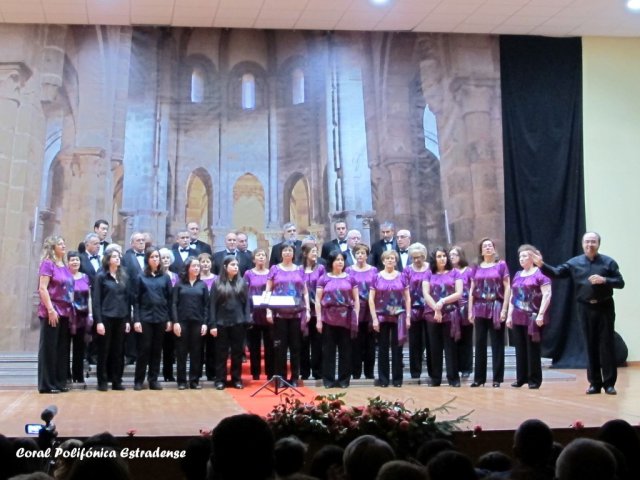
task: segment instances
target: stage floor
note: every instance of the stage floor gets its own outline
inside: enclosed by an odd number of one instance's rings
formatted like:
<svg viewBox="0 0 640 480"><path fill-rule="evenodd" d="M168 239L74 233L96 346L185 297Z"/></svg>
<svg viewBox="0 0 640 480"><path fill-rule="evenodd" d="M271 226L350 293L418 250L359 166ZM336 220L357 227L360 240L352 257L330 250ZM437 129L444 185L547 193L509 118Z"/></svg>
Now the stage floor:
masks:
<svg viewBox="0 0 640 480"><path fill-rule="evenodd" d="M306 399L310 400L314 392L318 394L346 392L344 399L349 405L364 405L368 398L377 396L405 401L409 407L436 407L454 398L450 414L442 414L438 418L453 418L471 411L470 421L462 427L472 430L478 424L485 430L513 430L526 418L539 418L554 428L566 428L580 419L586 427L596 427L612 418L623 418L633 425L640 425L640 365L619 369L618 396L584 394L587 384L585 370L545 370L545 376L557 377L545 382L539 390L510 388L511 378L499 388L492 388L489 384L482 388L469 388L469 382L464 382L461 388L451 388L445 385L438 388L430 388L423 385L407 384L401 388L378 388L361 381L345 390L335 389L325 390L313 382L307 382ZM34 387L4 385L0 389L0 433L9 436L24 436L24 423L38 423L40 412L49 405L54 404L60 409L55 421L60 437L84 437L106 430L117 436L125 436L133 428L140 437L195 436L202 429L209 430L226 416L252 410L251 406L243 407L230 390L216 391L211 382L205 382L202 390L177 391L175 383L169 384L161 391L133 391L130 387L125 391L98 392L92 385L86 390L78 390L56 395L40 395ZM278 404L278 397L266 392L259 394L261 407ZM246 397L263 382L245 381L246 387L243 393Z"/></svg>

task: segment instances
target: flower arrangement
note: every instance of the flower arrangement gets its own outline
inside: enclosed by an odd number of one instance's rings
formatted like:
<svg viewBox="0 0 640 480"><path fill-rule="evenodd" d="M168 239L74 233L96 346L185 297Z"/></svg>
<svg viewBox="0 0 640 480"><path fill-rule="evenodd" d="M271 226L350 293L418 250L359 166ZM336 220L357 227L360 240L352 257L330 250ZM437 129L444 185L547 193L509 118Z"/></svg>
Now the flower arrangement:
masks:
<svg viewBox="0 0 640 480"><path fill-rule="evenodd" d="M404 402L383 400L379 397L369 398L367 406L346 406L342 398L344 393L317 396L311 403L306 403L299 399L283 395L280 403L267 415L266 420L277 438L294 434L306 441L313 440L324 443L335 443L343 446L360 435L371 434L387 441L399 455L414 454L425 441L433 438L447 436L453 431L460 430L459 424L467 421L471 412L451 420L440 421L436 420L436 412L448 413L455 398L434 409L424 408L411 411Z"/></svg>

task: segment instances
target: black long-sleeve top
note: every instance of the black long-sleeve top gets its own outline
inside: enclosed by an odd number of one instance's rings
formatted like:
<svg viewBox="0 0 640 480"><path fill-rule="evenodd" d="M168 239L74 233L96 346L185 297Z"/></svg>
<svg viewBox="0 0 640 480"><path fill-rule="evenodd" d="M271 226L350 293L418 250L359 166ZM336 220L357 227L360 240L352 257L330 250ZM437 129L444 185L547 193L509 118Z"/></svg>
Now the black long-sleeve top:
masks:
<svg viewBox="0 0 640 480"><path fill-rule="evenodd" d="M95 285L92 292L93 295L92 300L94 323L104 323L104 317L117 318L125 318L130 321L132 301L130 291L127 284L122 282L118 282L109 272L99 271L96 275Z"/></svg>
<svg viewBox="0 0 640 480"><path fill-rule="evenodd" d="M179 281L173 288L172 313L173 321L181 323L190 322L196 322L202 325L207 325L209 316L209 292L205 282L198 280L192 285L188 282Z"/></svg>
<svg viewBox="0 0 640 480"><path fill-rule="evenodd" d="M209 329L251 323L250 303L246 283L241 279L244 285L243 294L237 293L224 298L214 284L211 290L210 311L210 316L208 326Z"/></svg>
<svg viewBox="0 0 640 480"><path fill-rule="evenodd" d="M625 283L617 264L613 259L605 255L597 254L592 261L585 255L579 255L556 267L544 263L541 267L542 272L551 277L556 278L565 278L569 277L573 278L576 300L582 303L600 302L611 298L613 294L613 288L623 289ZM605 284L600 284L592 285L588 279L592 275L599 275L605 278Z"/></svg>
<svg viewBox="0 0 640 480"><path fill-rule="evenodd" d="M172 304L172 290L171 281L168 275L160 273L154 276L143 274L138 277L136 281L136 287L134 299L134 322L161 323L170 321L171 308Z"/></svg>

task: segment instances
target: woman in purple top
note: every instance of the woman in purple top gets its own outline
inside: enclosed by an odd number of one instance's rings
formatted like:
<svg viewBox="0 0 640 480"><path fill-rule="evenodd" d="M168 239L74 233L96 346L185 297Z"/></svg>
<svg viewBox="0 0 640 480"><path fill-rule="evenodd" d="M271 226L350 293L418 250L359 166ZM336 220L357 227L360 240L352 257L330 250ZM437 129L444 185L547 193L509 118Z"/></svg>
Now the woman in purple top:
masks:
<svg viewBox="0 0 640 480"><path fill-rule="evenodd" d="M322 335L319 334L316 328L316 311L315 302L316 286L318 281L326 272L324 265L320 264L318 260L318 249L314 241L303 241L302 248L302 267L304 270L304 276L310 301L311 315L308 326L308 335L302 338L301 349L301 376L304 381L311 375L316 379L322 378L322 359L323 345Z"/></svg>
<svg viewBox="0 0 640 480"><path fill-rule="evenodd" d="M290 354L290 376L288 380L293 387L297 386L300 372L300 344L302 332L306 332L308 320L310 316L309 298L302 267L294 264L294 249L292 245L286 244L281 249L282 262L270 268L266 290L276 296L290 296L293 300L293 306L271 308L267 309L267 321L274 324L273 336L274 340L274 373L285 380L287 371L287 349Z"/></svg>
<svg viewBox="0 0 640 480"><path fill-rule="evenodd" d="M408 285L401 273L395 270L399 256L395 250L389 250L382 253L381 260L385 268L377 276L370 288L369 299L369 307L371 311L373 329L379 333L378 366L378 384L382 387L389 387L389 353L391 348L392 366L392 382L394 387L401 387L403 378L402 353L402 346L406 339L406 333L411 324L411 302Z"/></svg>
<svg viewBox="0 0 640 480"><path fill-rule="evenodd" d="M432 368L430 375L431 381L430 386L439 387L441 383L443 358L443 349L446 361L447 379L450 387L460 387L460 379L458 369L455 344L459 337L459 315L458 302L462 294L462 280L457 270L452 267L447 251L443 247L438 247L432 252L429 262L431 275L423 283L423 293L430 310L426 315L427 325L429 334L431 362Z"/></svg>
<svg viewBox="0 0 640 480"><path fill-rule="evenodd" d="M363 365L365 378L370 379L374 379L375 349L375 332L373 331L371 313L368 302L369 296L369 289L377 277L378 272L376 268L368 264L367 260L370 252L369 248L366 244L360 243L353 248L356 260L356 264L347 268L346 272L355 279L358 289L360 300L360 307L358 321L358 333L352 344L352 378L359 379L363 372Z"/></svg>
<svg viewBox="0 0 640 480"><path fill-rule="evenodd" d="M71 373L73 382L85 387L84 374L84 363L86 339L90 333L93 322L93 317L91 313L90 280L87 275L79 271L81 263L80 258L80 254L76 251L69 251L67 255L68 268L74 280L73 309L69 321L72 355L72 364Z"/></svg>
<svg viewBox="0 0 640 480"><path fill-rule="evenodd" d="M173 372L173 366L175 362L175 336L172 331L168 332L165 332L163 339L162 352L163 372L164 382L172 381L170 382L176 381ZM174 288L179 279L178 274L169 270L175 259L173 252L167 248L161 248L159 252L160 252L161 263L163 272L170 277L172 287Z"/></svg>
<svg viewBox="0 0 640 480"><path fill-rule="evenodd" d="M504 377L504 323L507 317L507 312L510 295L510 280L508 268L504 261L499 261L493 241L487 237L480 241L479 252L479 263L475 270L471 282L470 291L468 320L475 325L475 358L474 381L470 386L475 387L483 386L486 381L487 359L487 333L490 332L492 350L493 388L499 387Z"/></svg>
<svg viewBox="0 0 640 480"><path fill-rule="evenodd" d="M551 298L551 281L533 263L532 252L539 253L532 245L524 244L519 247L518 251L520 264L523 270L516 272L512 284L512 293L506 323L508 328L512 328L516 355L516 381L510 386L518 388L527 383L530 389L538 389L542 381L541 356L540 343L543 324L547 323L546 318Z"/></svg>
<svg viewBox="0 0 640 480"><path fill-rule="evenodd" d="M458 367L460 371L460 376L464 379L469 377L473 369L473 324L470 323L468 317L468 306L469 292L473 270L468 264L464 250L459 246L450 247L449 256L453 268L456 269L462 278L463 286L462 296L458 303L460 326L460 338L456 344Z"/></svg>
<svg viewBox="0 0 640 480"><path fill-rule="evenodd" d="M421 243L414 243L407 248L411 262L401 271L408 285L411 298L411 327L408 332L409 350L409 365L411 378L419 379L422 373L422 365L426 355L427 371L431 375L431 360L428 350L429 345L427 325L425 321L425 315L432 310L425 303L422 286L424 280L430 276L429 266L427 262L427 248Z"/></svg>
<svg viewBox="0 0 640 480"><path fill-rule="evenodd" d="M266 309L259 306L255 307L252 303L252 311L253 323L249 328L247 332L247 338L250 356L250 371L254 380L259 380L261 371L261 353L263 347L264 349L264 367L267 378L271 378L274 373L273 340L272 324L267 322L266 313ZM254 268L246 271L244 275L244 279L248 286L249 297L257 296L261 296L265 290L269 271L266 266L267 262L267 255L265 249L259 248L253 252L253 258Z"/></svg>
<svg viewBox="0 0 640 480"><path fill-rule="evenodd" d="M72 313L74 280L65 263L66 246L63 238L59 236L49 236L44 242L42 259L39 269L39 289L40 303L38 309L38 316L41 324L38 359L38 388L40 393L59 393L63 391L68 391L67 383L69 366L69 318Z"/></svg>
<svg viewBox="0 0 640 480"><path fill-rule="evenodd" d="M323 362L322 374L324 388L330 388L337 387L348 388L351 374L351 338L356 336L358 330L359 302L358 287L355 279L344 272L345 261L343 252L337 250L332 250L327 257L327 265L330 271L317 281L316 300L317 331L322 334ZM336 368L336 346L338 350L338 379L336 384L335 372Z"/></svg>

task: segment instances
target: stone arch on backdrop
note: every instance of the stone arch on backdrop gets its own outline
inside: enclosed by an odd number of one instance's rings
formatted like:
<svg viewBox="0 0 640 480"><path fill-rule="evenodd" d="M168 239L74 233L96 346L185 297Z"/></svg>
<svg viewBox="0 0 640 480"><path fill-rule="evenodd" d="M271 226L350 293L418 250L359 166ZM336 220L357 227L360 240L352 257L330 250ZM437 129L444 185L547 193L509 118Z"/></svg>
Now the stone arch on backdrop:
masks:
<svg viewBox="0 0 640 480"><path fill-rule="evenodd" d="M205 169L200 167L192 171L188 178L186 187L185 216L186 221L195 221L199 223L200 227L200 238L208 243L211 242L210 234L212 222L213 198L213 190L211 177Z"/></svg>
<svg viewBox="0 0 640 480"><path fill-rule="evenodd" d="M233 187L233 209L232 222L234 230L244 232L248 235L249 247L252 250L258 247L264 248L268 250L269 242L263 233L265 229L265 190L261 181L253 173L246 173L237 179Z"/></svg>
<svg viewBox="0 0 640 480"><path fill-rule="evenodd" d="M256 63L251 61L242 61L235 65L231 70L229 74L228 93L228 103L227 107L229 112L247 110L260 110L268 106L268 88L267 75L263 67ZM248 90L251 90L252 101L247 103ZM247 84L252 84L250 88Z"/></svg>
<svg viewBox="0 0 640 480"><path fill-rule="evenodd" d="M310 207L311 201L309 183L306 177L299 172L295 172L289 177L285 183L283 191L283 215L284 222L292 222L296 224L299 235L308 233L311 225Z"/></svg>

